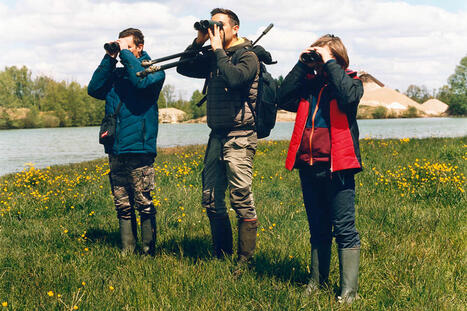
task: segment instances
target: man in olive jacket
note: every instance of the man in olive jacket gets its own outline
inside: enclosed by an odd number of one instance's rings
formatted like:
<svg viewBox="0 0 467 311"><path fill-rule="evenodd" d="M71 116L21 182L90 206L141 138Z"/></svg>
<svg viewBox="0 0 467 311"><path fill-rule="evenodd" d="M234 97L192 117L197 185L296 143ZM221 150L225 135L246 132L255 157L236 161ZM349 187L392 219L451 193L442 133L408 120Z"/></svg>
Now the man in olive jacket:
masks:
<svg viewBox="0 0 467 311"><path fill-rule="evenodd" d="M120 32L117 42L121 51L112 53L108 51L93 75L88 87L88 94L95 98L105 100L105 109L106 115L113 114L118 110L117 116L116 137L112 146L106 146L105 152L109 154L110 176L110 181L116 209L119 222L123 253L130 253L134 251L136 244L136 224L135 207L139 211L141 219L141 231L144 253L153 254L155 247L156 230L155 209L150 193L154 188L154 171L153 164L156 153L156 143L158 128L158 111L157 102L165 77L164 72L158 72L139 79L135 73L144 69L141 65L141 61L150 59L149 55L143 50L144 42L144 37L139 29L130 28ZM124 68L116 68L118 54L120 58Z"/></svg>
<svg viewBox="0 0 467 311"><path fill-rule="evenodd" d="M249 107L247 100L255 107L259 69L259 61L254 53L243 48L251 45L251 41L238 37L239 20L236 14L229 10L217 8L211 11L212 21L222 22L222 27L214 26L207 31L198 31L198 36L186 50L198 51L209 38L213 49L207 55L192 62L180 64L177 69L180 74L191 77L208 79L207 104L207 123L211 130L205 157L202 175L203 183L202 204L209 218L216 257L232 254L232 230L224 198L226 189L230 187L230 198L231 206L236 212L238 220L238 259L241 264L248 262L256 249L257 217L251 189L252 179L252 166L257 144L257 138L253 113ZM231 60L236 50L240 53L235 64Z"/></svg>

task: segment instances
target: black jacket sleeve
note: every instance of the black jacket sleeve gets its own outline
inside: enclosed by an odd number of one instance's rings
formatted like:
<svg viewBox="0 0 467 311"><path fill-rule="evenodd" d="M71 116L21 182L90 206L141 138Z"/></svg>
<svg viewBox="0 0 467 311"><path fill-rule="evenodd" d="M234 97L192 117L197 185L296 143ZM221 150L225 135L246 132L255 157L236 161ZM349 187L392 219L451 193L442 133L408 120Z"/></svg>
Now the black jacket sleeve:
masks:
<svg viewBox="0 0 467 311"><path fill-rule="evenodd" d="M259 62L256 56L253 51L244 52L240 57L237 63L233 64L223 49L217 49L214 53L216 57L217 61L217 67L222 75L228 87L233 89L241 87L247 85L255 76L257 72Z"/></svg>
<svg viewBox="0 0 467 311"><path fill-rule="evenodd" d="M197 55L197 52L201 50L202 46L196 43L196 38L191 45L189 45L185 51L192 51L194 54L188 54L180 58L181 61L186 60L191 58L194 60L187 62L183 63L177 66L177 72L182 75L189 77L196 78L207 78L209 74L210 66L209 68L210 57L212 57L212 52L207 52L206 55L194 57L194 55Z"/></svg>
<svg viewBox="0 0 467 311"><path fill-rule="evenodd" d="M280 86L278 94L278 104L279 108L289 111L293 112L297 111L300 100L304 95L306 82L305 76L311 71L308 66L300 62L299 61L287 75Z"/></svg>
<svg viewBox="0 0 467 311"><path fill-rule="evenodd" d="M363 84L359 79L355 79L349 76L341 66L334 60L330 60L324 65L324 69L328 76L329 83L332 88L333 95L337 100L339 109L344 112L350 113L351 112L356 113L357 107L359 103L360 99L363 95Z"/></svg>

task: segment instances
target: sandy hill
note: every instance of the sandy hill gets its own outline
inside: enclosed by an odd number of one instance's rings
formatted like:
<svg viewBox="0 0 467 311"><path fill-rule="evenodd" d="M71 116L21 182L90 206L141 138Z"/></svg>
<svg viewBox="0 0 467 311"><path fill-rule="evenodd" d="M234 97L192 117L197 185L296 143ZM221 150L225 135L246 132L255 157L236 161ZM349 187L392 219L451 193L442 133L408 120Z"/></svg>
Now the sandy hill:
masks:
<svg viewBox="0 0 467 311"><path fill-rule="evenodd" d="M369 90L365 89L364 94L360 102L360 105L373 106L383 106L389 109L398 111L402 111L406 110L411 106L415 107L417 110L424 111L423 106L405 95L394 90L386 87L380 87L372 89Z"/></svg>
<svg viewBox="0 0 467 311"><path fill-rule="evenodd" d="M164 123L178 123L182 121L186 118L186 114L184 111L174 108L160 108L159 111L159 122Z"/></svg>
<svg viewBox="0 0 467 311"><path fill-rule="evenodd" d="M440 115L446 112L449 106L443 102L437 99L430 99L425 102L422 105L424 112L430 115Z"/></svg>

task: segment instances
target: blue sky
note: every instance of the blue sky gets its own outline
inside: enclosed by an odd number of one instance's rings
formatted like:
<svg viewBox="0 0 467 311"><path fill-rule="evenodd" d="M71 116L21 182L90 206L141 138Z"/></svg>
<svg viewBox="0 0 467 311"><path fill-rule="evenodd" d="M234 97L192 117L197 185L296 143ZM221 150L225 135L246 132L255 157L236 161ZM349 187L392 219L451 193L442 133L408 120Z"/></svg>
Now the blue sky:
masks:
<svg viewBox="0 0 467 311"><path fill-rule="evenodd" d="M445 84L448 77L453 73L461 58L467 55L467 1L425 1L413 0L395 1L373 0L323 0L305 1L283 0L266 0L255 2L248 0L224 1L200 0L196 2L185 0L146 1L128 0L112 1L82 0L0 0L0 28L9 30L0 32L0 39L6 47L0 55L0 68L7 66L27 66L35 76L46 75L58 80L77 81L83 85L87 83L103 55L103 44L116 38L119 31L128 27L136 27L142 30L146 38L145 50L154 58L160 57L182 51L194 38L193 22L197 20L208 18L212 7L226 7L236 11L241 21L240 34L254 41L269 23L273 22L276 26L260 42L279 63L268 70L275 76L286 75L296 62L300 52L322 34L333 33L341 37L348 50L352 69L369 72L389 87L405 91L410 84L423 85L435 90ZM202 81L179 76L174 69L168 69L166 83L174 85L177 95L188 99L194 90L202 88Z"/></svg>

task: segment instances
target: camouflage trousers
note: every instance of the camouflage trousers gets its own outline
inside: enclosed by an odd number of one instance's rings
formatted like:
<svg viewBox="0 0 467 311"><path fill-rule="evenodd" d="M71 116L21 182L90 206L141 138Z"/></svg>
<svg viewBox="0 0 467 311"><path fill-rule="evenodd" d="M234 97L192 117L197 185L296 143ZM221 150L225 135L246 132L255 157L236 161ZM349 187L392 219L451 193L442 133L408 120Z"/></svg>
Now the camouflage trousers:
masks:
<svg viewBox="0 0 467 311"><path fill-rule="evenodd" d="M130 219L137 209L142 217L142 214L149 216L156 214L156 210L154 206L150 192L154 189L154 176L155 174L153 165L154 161L154 156L145 154L125 154L123 155L109 155L110 175L109 173L111 187L118 218L125 219Z"/></svg>
<svg viewBox="0 0 467 311"><path fill-rule="evenodd" d="M217 136L211 133L206 152L204 162L204 168L202 174L203 189L202 198L202 205L206 210L209 217L216 216L225 215L227 211L225 203L225 192L229 186L229 190L231 207L235 210L239 219L255 219L257 218L251 186L252 184L252 173L253 159L256 152L257 142L257 137L256 132L246 136L221 137Z"/></svg>

